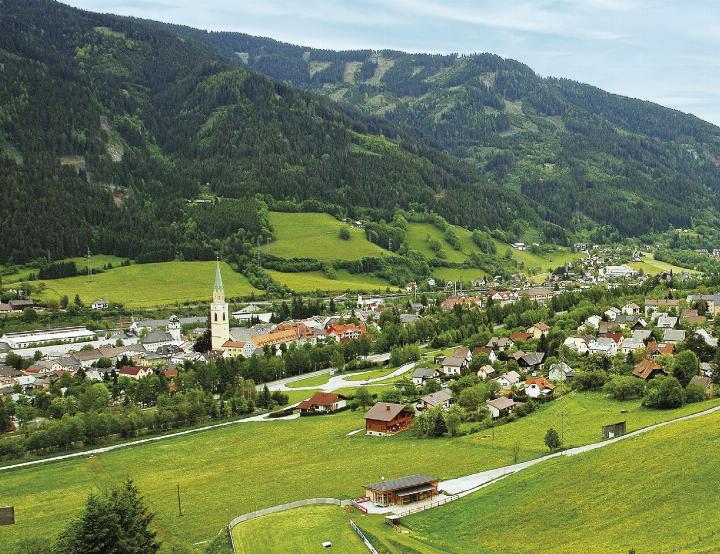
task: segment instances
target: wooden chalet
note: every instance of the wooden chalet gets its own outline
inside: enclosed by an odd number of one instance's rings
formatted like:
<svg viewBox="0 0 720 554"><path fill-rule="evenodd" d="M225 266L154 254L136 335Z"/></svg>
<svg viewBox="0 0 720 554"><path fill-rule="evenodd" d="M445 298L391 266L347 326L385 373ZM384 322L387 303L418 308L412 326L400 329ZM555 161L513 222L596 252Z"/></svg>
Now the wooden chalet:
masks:
<svg viewBox="0 0 720 554"><path fill-rule="evenodd" d="M431 498L438 494L438 486L439 480L434 477L430 477L423 475L414 475L393 480L383 481L376 483L364 485L365 493L366 497L377 506L385 507L391 505L403 505Z"/></svg>
<svg viewBox="0 0 720 554"><path fill-rule="evenodd" d="M405 430L411 426L414 415L413 411L407 409L405 405L392 403L378 402L365 414L366 432L367 435L392 435Z"/></svg>

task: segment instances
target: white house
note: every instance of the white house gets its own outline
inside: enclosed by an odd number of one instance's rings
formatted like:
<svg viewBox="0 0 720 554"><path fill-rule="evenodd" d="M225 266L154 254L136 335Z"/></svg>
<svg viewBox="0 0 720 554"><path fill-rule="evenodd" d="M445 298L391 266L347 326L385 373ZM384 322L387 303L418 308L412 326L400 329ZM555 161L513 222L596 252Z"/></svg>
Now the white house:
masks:
<svg viewBox="0 0 720 554"><path fill-rule="evenodd" d="M622 353L627 354L645 347L644 341L636 337L624 337L621 342L620 348Z"/></svg>
<svg viewBox="0 0 720 554"><path fill-rule="evenodd" d="M496 419L502 417L511 413L515 406L518 404L511 399L502 396L495 399L485 401L488 408L493 419Z"/></svg>
<svg viewBox="0 0 720 554"><path fill-rule="evenodd" d="M107 300L103 299L97 299L92 302L91 307L94 310L104 310L109 308L109 303Z"/></svg>
<svg viewBox="0 0 720 554"><path fill-rule="evenodd" d="M622 312L623 314L631 316L635 315L639 315L641 310L640 306L634 303L628 303L622 307Z"/></svg>
<svg viewBox="0 0 720 554"><path fill-rule="evenodd" d="M517 386L520 381L520 374L513 370L512 370L494 380L499 384L500 388L504 390L508 390L512 389Z"/></svg>
<svg viewBox="0 0 720 554"><path fill-rule="evenodd" d="M622 313L621 310L616 307L613 306L604 312L604 314L607 318L610 321L614 321L619 314Z"/></svg>
<svg viewBox="0 0 720 554"><path fill-rule="evenodd" d="M617 355L617 344L613 339L605 337L600 337L588 344L588 352L591 354L601 354L610 357Z"/></svg>
<svg viewBox="0 0 720 554"><path fill-rule="evenodd" d="M588 345L585 339L581 337L575 336L570 336L565 339L563 345L572 350L581 354L586 354L588 351Z"/></svg>
<svg viewBox="0 0 720 554"><path fill-rule="evenodd" d="M464 368L467 363L466 357L448 356L442 362L442 370L444 374L449 376L460 375L462 368Z"/></svg>
<svg viewBox="0 0 720 554"><path fill-rule="evenodd" d="M587 328L598 329L601 321L602 321L601 317L597 315L593 315L589 317L585 320L584 326Z"/></svg>
<svg viewBox="0 0 720 554"><path fill-rule="evenodd" d="M550 381L544 378L532 378L527 380L526 379L524 392L529 397L534 398L551 395L555 387Z"/></svg>
<svg viewBox="0 0 720 554"><path fill-rule="evenodd" d="M453 395L449 389L442 389L432 393L423 397L418 401L417 408L420 410L424 410L436 406L442 406L443 409L449 409L452 403Z"/></svg>
<svg viewBox="0 0 720 554"><path fill-rule="evenodd" d="M561 361L551 365L549 369L549 378L551 381L562 382L570 381L574 378L575 372L567 363Z"/></svg>
<svg viewBox="0 0 720 554"><path fill-rule="evenodd" d="M421 368L423 367L414 369L411 379L414 385L417 386L422 386L426 381L434 379L438 377L439 373L436 369L430 368Z"/></svg>

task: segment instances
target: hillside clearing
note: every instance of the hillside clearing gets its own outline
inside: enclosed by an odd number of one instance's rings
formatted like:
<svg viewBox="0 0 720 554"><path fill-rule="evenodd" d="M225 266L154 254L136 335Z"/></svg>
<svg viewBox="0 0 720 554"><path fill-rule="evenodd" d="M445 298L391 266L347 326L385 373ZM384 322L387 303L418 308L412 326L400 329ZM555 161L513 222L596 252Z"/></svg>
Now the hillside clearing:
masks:
<svg viewBox="0 0 720 554"><path fill-rule="evenodd" d="M261 248L264 252L280 258L314 258L322 261L341 260L354 260L366 257L383 255L385 251L380 247L368 241L362 229L349 227L328 214L322 213L296 213L270 212L270 221L273 226L276 240ZM349 229L351 238L347 241L340 238L339 233L344 226Z"/></svg>
<svg viewBox="0 0 720 554"><path fill-rule="evenodd" d="M352 274L345 270L337 270L337 279L330 279L321 271L289 273L272 270L267 270L268 274L275 280L289 287L297 292L332 291L385 291L389 286L392 290L396 289L386 281L373 275L361 274Z"/></svg>
<svg viewBox="0 0 720 554"><path fill-rule="evenodd" d="M210 297L214 280L215 262L172 262L140 264L116 268L93 276L89 282L87 275L53 280L33 282L46 285L39 298L45 300L66 295L72 300L76 293L87 304L98 298L104 298L112 302L122 303L127 307L147 307L195 301L207 302ZM227 298L246 296L258 291L251 286L246 277L236 272L227 263L221 263L222 274Z"/></svg>

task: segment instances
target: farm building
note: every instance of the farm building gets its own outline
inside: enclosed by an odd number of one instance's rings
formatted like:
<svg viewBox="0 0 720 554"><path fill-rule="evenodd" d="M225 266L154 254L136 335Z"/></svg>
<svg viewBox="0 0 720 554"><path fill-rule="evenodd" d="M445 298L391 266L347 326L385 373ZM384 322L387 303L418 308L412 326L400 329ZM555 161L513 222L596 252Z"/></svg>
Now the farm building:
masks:
<svg viewBox="0 0 720 554"><path fill-rule="evenodd" d="M411 426L414 414L410 411L402 404L378 402L365 414L366 430L366 434L383 436L388 435L392 435L407 429Z"/></svg>
<svg viewBox="0 0 720 554"><path fill-rule="evenodd" d="M438 486L439 480L434 477L430 477L423 475L414 475L393 480L383 481L372 484L364 485L365 495L377 506L385 507L393 504L398 505L403 505L431 498L438 494Z"/></svg>
<svg viewBox="0 0 720 554"><path fill-rule="evenodd" d="M666 374L666 372L661 365L650 359L645 359L638 363L633 370L633 375L647 381L660 374Z"/></svg>
<svg viewBox="0 0 720 554"><path fill-rule="evenodd" d="M29 348L46 344L53 344L77 342L97 340L96 334L84 327L70 327L20 332L7 333L0 337L0 341L6 343L10 349L16 349Z"/></svg>

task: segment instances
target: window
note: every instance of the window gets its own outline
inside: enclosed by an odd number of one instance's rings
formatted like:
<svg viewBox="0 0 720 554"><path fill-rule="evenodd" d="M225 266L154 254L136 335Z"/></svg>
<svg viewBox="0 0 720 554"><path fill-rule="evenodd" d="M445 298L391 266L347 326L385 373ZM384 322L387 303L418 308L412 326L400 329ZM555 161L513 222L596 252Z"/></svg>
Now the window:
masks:
<svg viewBox="0 0 720 554"><path fill-rule="evenodd" d="M217 318L217 313L215 313L214 316L214 320L216 323L218 319Z"/></svg>

